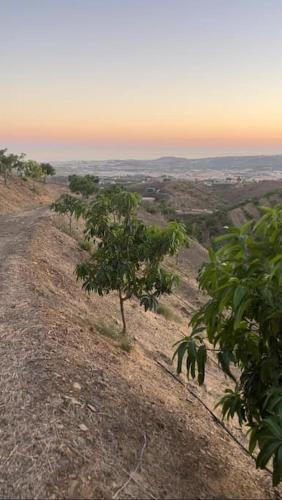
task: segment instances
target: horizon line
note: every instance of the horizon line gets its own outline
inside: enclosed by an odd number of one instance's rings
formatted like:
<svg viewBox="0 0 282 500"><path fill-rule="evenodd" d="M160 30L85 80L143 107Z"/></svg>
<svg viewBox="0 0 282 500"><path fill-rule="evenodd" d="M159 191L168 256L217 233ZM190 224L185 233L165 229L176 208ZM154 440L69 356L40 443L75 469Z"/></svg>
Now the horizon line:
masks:
<svg viewBox="0 0 282 500"><path fill-rule="evenodd" d="M282 157L282 151L281 153L271 154L233 154L235 155L230 154L226 155L226 154L211 156L205 156L191 157L170 155L157 157L147 158L136 158L132 157L116 158L109 158L97 159L93 158L85 159L84 158L78 159L51 160L51 162L63 163L68 162L91 162L89 161L103 162L112 161L110 162L127 161L133 161L137 162L146 161L156 161L169 158L174 159L178 159L191 161L215 159L227 158L263 158Z"/></svg>

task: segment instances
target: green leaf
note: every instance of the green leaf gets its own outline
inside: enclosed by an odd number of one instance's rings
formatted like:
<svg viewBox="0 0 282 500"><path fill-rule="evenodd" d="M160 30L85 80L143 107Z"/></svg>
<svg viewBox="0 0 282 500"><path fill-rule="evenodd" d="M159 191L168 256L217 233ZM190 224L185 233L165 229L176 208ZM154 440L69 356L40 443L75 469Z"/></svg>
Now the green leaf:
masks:
<svg viewBox="0 0 282 500"><path fill-rule="evenodd" d="M275 440L269 440L262 448L259 453L256 460L257 467L261 468L265 468L270 459L279 446L279 442Z"/></svg>
<svg viewBox="0 0 282 500"><path fill-rule="evenodd" d="M243 286L239 285L235 290L233 298L233 306L235 310L236 310L243 300L247 293L247 289Z"/></svg>
<svg viewBox="0 0 282 500"><path fill-rule="evenodd" d="M242 302L238 308L235 313L234 330L237 330L240 326L241 321L245 312L248 308L251 303L252 303L252 299L250 298L243 302Z"/></svg>
<svg viewBox="0 0 282 500"><path fill-rule="evenodd" d="M282 479L282 446L280 445L278 449L276 451L273 462L273 486L277 486Z"/></svg>
<svg viewBox="0 0 282 500"><path fill-rule="evenodd" d="M205 367L207 356L207 352L206 347L203 343L198 349L197 354L197 359L198 377L198 381L199 385L202 385L204 383L205 375Z"/></svg>

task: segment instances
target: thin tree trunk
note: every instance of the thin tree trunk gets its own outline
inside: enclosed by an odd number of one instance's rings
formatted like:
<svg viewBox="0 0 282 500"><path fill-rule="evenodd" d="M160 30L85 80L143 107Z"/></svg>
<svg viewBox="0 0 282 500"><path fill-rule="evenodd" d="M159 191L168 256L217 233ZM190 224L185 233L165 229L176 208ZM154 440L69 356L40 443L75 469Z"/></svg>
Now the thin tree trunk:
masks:
<svg viewBox="0 0 282 500"><path fill-rule="evenodd" d="M124 310L124 300L125 300L122 296L121 290L119 290L120 305L120 309L122 318L123 326L122 334L125 334L126 332L126 324Z"/></svg>
<svg viewBox="0 0 282 500"><path fill-rule="evenodd" d="M7 181L8 173L6 169L5 168L4 175L4 183L6 187L7 185Z"/></svg>

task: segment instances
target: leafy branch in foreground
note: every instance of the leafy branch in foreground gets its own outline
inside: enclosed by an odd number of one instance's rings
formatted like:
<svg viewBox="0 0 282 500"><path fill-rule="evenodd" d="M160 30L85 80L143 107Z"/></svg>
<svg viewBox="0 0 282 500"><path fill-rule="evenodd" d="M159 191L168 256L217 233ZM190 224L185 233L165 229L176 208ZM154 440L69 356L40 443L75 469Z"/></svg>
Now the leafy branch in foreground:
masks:
<svg viewBox="0 0 282 500"><path fill-rule="evenodd" d="M130 193L118 188L98 193L96 198L83 213L86 227L85 233L87 238L94 240L92 245L95 249L88 260L79 264L76 270L78 278L82 280L84 289L89 292L94 291L102 296L113 291L118 291L120 308L123 326L123 333L126 333L126 321L124 307L124 303L133 297L137 298L145 310L155 310L160 296L164 294L170 294L177 281L177 276L169 272L160 265L167 255L175 255L187 242L186 232L184 226L178 223L171 223L166 227L148 226L138 219L136 214L140 203L140 196L136 193Z"/></svg>
<svg viewBox="0 0 282 500"><path fill-rule="evenodd" d="M222 369L235 383L235 389L226 391L219 403L222 407L223 417L232 418L237 415L240 424L246 422L250 429L250 451L253 452L257 446L259 450L256 460L257 467L264 468L271 459L273 463L273 484L277 485L282 480L282 252L282 205L264 209L264 214L257 222L252 221L241 227L230 229L228 233L215 240L218 250L210 250L208 263L204 265L199 274L199 287L210 296L207 303L201 307L191 319L192 334L176 343L177 371L180 372L185 358L188 377L197 378L200 384L204 383L207 345L205 339L213 346ZM237 380L232 370L233 365L239 373Z"/></svg>

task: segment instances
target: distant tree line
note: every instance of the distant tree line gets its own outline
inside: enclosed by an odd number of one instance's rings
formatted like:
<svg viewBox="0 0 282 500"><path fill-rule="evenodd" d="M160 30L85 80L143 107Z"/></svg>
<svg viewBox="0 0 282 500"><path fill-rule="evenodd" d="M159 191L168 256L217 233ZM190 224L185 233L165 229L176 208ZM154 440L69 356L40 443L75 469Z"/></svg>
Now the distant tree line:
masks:
<svg viewBox="0 0 282 500"><path fill-rule="evenodd" d="M35 181L41 181L46 182L47 177L55 175L55 169L51 164L47 163L40 163L33 160L26 160L23 153L18 155L16 154L8 153L7 149L0 149L0 176L2 176L4 180L4 185L7 186L9 178L13 173L25 180L28 179L32 179L34 185Z"/></svg>

